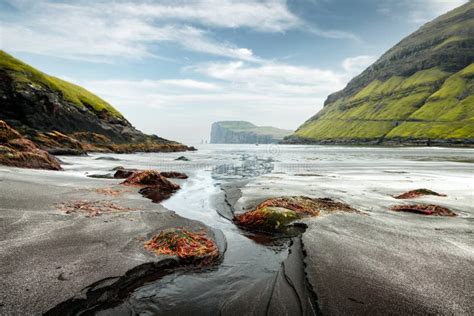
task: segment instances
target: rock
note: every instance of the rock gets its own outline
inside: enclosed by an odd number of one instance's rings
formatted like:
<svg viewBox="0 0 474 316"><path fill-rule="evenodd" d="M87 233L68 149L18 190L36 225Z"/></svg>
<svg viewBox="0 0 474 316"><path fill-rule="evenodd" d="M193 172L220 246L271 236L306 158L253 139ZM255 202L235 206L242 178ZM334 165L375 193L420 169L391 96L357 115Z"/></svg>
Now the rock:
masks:
<svg viewBox="0 0 474 316"><path fill-rule="evenodd" d="M45 151L40 149L31 141L25 138L19 133L3 121L0 120L0 164L17 167L54 170L62 170L59 160Z"/></svg>
<svg viewBox="0 0 474 316"><path fill-rule="evenodd" d="M164 189L154 186L150 186L152 187L145 187L140 189L139 192L142 196L151 200L151 201L155 203L159 203L164 200L168 199L176 190L172 190Z"/></svg>
<svg viewBox="0 0 474 316"><path fill-rule="evenodd" d="M112 174L108 173L109 174L91 174L87 175L87 177L101 179L114 179L114 176Z"/></svg>
<svg viewBox="0 0 474 316"><path fill-rule="evenodd" d="M136 171L121 184L130 185L156 186L157 186L163 189L172 190L177 190L181 187L178 185L173 183L161 175L158 171L152 170L145 170L141 171Z"/></svg>
<svg viewBox="0 0 474 316"><path fill-rule="evenodd" d="M122 160L114 157L104 156L102 156L100 157L95 158L95 160L99 160L114 161L118 161Z"/></svg>
<svg viewBox="0 0 474 316"><path fill-rule="evenodd" d="M457 214L447 208L431 204L414 204L412 205L396 205L389 208L393 211L402 212L409 212L416 213L424 215L441 216L456 216Z"/></svg>
<svg viewBox="0 0 474 316"><path fill-rule="evenodd" d="M285 226L298 219L311 216L319 216L321 212L348 211L357 211L347 205L328 198L323 198L315 199L303 196L289 196L269 199L261 203L254 210L236 216L235 221L236 224L246 229L271 232L285 229Z"/></svg>
<svg viewBox="0 0 474 316"><path fill-rule="evenodd" d="M151 199L153 202L158 203L165 199L169 198L172 194L180 188L180 186L170 181L166 178L161 175L158 171L152 170L146 170L142 171L137 171L127 178L122 184L127 185L133 185L146 186L138 191L145 197Z"/></svg>
<svg viewBox="0 0 474 316"><path fill-rule="evenodd" d="M160 172L160 173L163 177L170 178L182 179L186 179L189 177L184 173L176 172L170 171L172 172Z"/></svg>
<svg viewBox="0 0 474 316"><path fill-rule="evenodd" d="M129 177L135 172L138 170L134 169L127 169L121 168L123 169L117 169L114 175L112 176L115 178L121 179L125 179Z"/></svg>
<svg viewBox="0 0 474 316"><path fill-rule="evenodd" d="M394 198L399 199L407 199L416 198L422 196L430 195L437 196L445 197L447 195L442 194L426 189L418 189L414 190L408 191L404 193L394 197Z"/></svg>
<svg viewBox="0 0 474 316"><path fill-rule="evenodd" d="M179 161L190 161L190 159L188 159L188 158L184 156L181 156L177 158L174 160Z"/></svg>

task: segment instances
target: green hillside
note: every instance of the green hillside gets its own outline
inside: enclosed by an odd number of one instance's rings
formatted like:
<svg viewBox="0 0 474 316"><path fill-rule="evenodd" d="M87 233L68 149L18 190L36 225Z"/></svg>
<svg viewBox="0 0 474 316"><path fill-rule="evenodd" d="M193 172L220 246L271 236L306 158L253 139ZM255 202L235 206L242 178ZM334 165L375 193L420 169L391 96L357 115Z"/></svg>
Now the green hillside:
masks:
<svg viewBox="0 0 474 316"><path fill-rule="evenodd" d="M80 108L87 108L96 112L106 111L113 116L123 118L121 113L108 103L85 89L81 87L52 76L50 76L26 64L3 51L0 50L0 70L6 71L10 76L12 78L17 90L21 90L25 86L30 86L38 88L45 87L62 94L63 98Z"/></svg>
<svg viewBox="0 0 474 316"><path fill-rule="evenodd" d="M470 2L427 24L392 48L376 62L349 83L345 89L328 97L323 109L300 127L287 141L294 142L355 143L422 143L436 141L443 143L474 143L474 3Z"/></svg>

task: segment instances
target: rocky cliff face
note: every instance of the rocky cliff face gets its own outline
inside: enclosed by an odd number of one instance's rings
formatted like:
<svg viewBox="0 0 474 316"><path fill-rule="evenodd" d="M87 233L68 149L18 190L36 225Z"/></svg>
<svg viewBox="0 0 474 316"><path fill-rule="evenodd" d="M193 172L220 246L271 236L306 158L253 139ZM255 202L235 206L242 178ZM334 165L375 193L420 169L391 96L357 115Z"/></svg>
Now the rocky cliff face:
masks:
<svg viewBox="0 0 474 316"><path fill-rule="evenodd" d="M47 75L25 64L0 50L0 119L6 122L42 148L54 153L78 153L89 151L122 152L145 151L179 151L189 149L184 145L152 135L146 135L133 127L118 111L105 101L86 90L78 86Z"/></svg>
<svg viewBox="0 0 474 316"><path fill-rule="evenodd" d="M210 142L214 144L265 144L276 143L283 139L286 136L291 134L291 131L270 127L259 127L251 123L243 121L224 121L222 122L216 122L212 124L211 133L211 138Z"/></svg>
<svg viewBox="0 0 474 316"><path fill-rule="evenodd" d="M474 2L471 1L425 25L392 48L361 74L350 81L346 88L328 97L322 110L303 124L287 141L297 143L385 144L442 145L474 145Z"/></svg>

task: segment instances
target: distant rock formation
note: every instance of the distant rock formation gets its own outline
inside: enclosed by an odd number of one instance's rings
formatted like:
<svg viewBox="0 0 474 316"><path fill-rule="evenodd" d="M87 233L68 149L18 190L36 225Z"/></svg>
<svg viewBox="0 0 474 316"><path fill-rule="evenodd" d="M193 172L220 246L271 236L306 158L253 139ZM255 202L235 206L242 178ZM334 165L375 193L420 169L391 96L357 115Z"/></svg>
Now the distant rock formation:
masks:
<svg viewBox="0 0 474 316"><path fill-rule="evenodd" d="M211 138L210 142L214 144L263 144L276 143L293 132L290 130L279 129L274 127L260 127L245 121L220 121L212 124L211 133Z"/></svg>

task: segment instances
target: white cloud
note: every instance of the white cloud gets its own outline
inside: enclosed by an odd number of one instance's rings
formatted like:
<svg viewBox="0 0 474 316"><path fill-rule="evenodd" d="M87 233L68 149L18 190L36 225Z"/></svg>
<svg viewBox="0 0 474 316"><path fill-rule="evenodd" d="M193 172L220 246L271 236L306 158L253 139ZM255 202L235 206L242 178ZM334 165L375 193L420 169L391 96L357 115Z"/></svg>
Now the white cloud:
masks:
<svg viewBox="0 0 474 316"><path fill-rule="evenodd" d="M140 127L150 133L157 133L162 136L190 143L208 138L209 128L213 121L235 119L237 114L239 119L252 121L257 124L271 125L291 129L298 127L301 123L319 110L328 94L343 88L347 81L351 79L355 70L370 59L367 55L344 59L339 72L311 67L296 66L283 63L269 62L258 64L241 61L215 63L205 63L183 69L182 76L199 74L207 80L181 79L147 80L101 80L77 82L115 105L134 123L139 122ZM160 115L155 115L158 108Z"/></svg>
<svg viewBox="0 0 474 316"><path fill-rule="evenodd" d="M307 94L316 93L327 93L341 88L344 82L345 76L332 71L300 66L295 66L279 63L266 63L259 65L249 65L241 61L225 63L209 63L196 66L191 69L199 73L215 79L223 80L231 83L237 87L253 91L256 93L264 91L276 95L280 95L286 93L303 93Z"/></svg>
<svg viewBox="0 0 474 316"><path fill-rule="evenodd" d="M285 0L249 0L245 1L211 0L162 1L158 2L142 1L118 1L104 0L100 1L84 0L71 3L64 3L51 0L40 1L26 0L9 0L17 10L13 19L6 14L1 16L0 27L2 31L2 48L9 51L20 51L76 59L104 62L116 57L136 58L151 57L170 59L156 54L154 48L155 44L171 43L190 51L248 61L260 62L261 58L255 56L250 48L240 47L228 42L215 40L214 34L207 28L246 28L261 32L284 32L291 29L308 31L319 36L331 38L357 38L350 33L334 30L323 30L307 25L289 10Z"/></svg>
<svg viewBox="0 0 474 316"><path fill-rule="evenodd" d="M246 1L216 0L198 0L196 1L183 1L179 2L163 1L159 3L142 3L136 4L128 3L115 5L117 10L135 16L151 17L162 20L174 21L191 22L203 25L225 28L235 28L244 27L251 28L255 30L271 32L281 32L298 26L302 23L299 18L289 11L285 1L280 0Z"/></svg>
<svg viewBox="0 0 474 316"><path fill-rule="evenodd" d="M375 56L362 55L360 56L350 57L343 60L342 65L343 69L349 74L354 75L356 75L360 73L366 68L374 62L375 62L376 58Z"/></svg>

